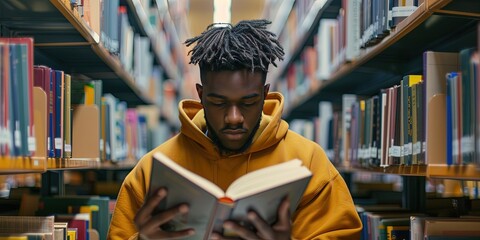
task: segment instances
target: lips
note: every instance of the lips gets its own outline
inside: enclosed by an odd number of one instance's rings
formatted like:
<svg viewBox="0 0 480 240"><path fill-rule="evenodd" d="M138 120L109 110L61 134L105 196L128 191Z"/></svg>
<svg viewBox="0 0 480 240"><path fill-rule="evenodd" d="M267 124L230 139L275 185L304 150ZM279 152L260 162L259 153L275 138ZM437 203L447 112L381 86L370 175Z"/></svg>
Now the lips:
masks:
<svg viewBox="0 0 480 240"><path fill-rule="evenodd" d="M246 130L242 129L225 129L227 130L223 130L222 132L228 139L233 140L240 140L246 132Z"/></svg>

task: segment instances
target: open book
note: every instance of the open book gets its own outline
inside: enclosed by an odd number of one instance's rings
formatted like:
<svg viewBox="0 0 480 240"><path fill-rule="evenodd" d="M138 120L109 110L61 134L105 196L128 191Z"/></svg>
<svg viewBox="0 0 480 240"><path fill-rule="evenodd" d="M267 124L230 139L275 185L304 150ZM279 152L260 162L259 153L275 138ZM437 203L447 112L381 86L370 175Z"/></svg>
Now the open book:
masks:
<svg viewBox="0 0 480 240"><path fill-rule="evenodd" d="M187 228L195 228L195 234L190 239L207 239L212 231L222 232L222 225L225 220L229 219L248 224L246 215L249 210L254 210L270 224L276 221L279 204L287 196L290 201L290 213L294 212L309 182L312 175L308 168L302 165L302 161L296 159L250 172L234 181L225 192L213 183L206 179L182 167L163 154L159 152L153 155L152 170L150 184L149 197L162 186L168 188L168 196L162 201L157 210L162 211L183 203L189 204L189 213L185 216L179 216L164 227L171 231L176 231Z"/></svg>

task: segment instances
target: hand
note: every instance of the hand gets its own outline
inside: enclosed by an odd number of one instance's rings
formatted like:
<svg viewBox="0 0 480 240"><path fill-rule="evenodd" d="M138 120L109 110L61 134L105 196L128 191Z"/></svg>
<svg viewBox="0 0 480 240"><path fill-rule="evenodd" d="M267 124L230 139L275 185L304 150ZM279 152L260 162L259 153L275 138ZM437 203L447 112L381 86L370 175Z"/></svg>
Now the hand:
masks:
<svg viewBox="0 0 480 240"><path fill-rule="evenodd" d="M161 226L172 220L175 216L188 213L188 205L182 204L178 206L164 211L159 213L154 214L155 209L158 204L166 197L167 193L166 188L160 188L155 195L153 195L149 198L147 200L137 213L134 220L136 226L139 232L140 239L171 239L184 237L189 236L194 234L194 229L187 229L179 231L170 232L162 230Z"/></svg>
<svg viewBox="0 0 480 240"><path fill-rule="evenodd" d="M272 240L291 239L291 226L290 215L289 211L290 201L286 197L279 206L278 211L278 221L271 226L255 212L253 211L248 212L247 217L255 228L256 232L244 227L237 223L232 221L226 221L223 226L225 228L232 232L242 239L261 239ZM217 233L212 233L212 239L230 239L232 238L227 238Z"/></svg>

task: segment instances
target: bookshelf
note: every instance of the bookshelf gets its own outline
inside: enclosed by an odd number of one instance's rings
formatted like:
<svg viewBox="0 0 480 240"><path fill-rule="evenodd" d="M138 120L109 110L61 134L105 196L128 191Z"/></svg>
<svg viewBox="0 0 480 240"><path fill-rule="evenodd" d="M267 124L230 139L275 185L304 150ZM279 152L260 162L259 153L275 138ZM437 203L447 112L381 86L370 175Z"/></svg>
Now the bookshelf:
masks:
<svg viewBox="0 0 480 240"><path fill-rule="evenodd" d="M47 66L64 71L79 80L99 79L103 80L103 92L112 94L121 101L125 101L129 107L148 105L161 106L163 93L158 94L151 91L152 85L146 87L139 82L132 70L127 69L117 51L113 50L103 36L103 27L101 31L86 16L87 6L73 4L68 0L22 0L20 1L0 1L0 37L32 37L34 41L34 64ZM127 9L128 18L134 33L149 40L148 48L153 57L153 65L161 69L159 84L163 84L163 80L178 81L182 78L182 63L174 54L179 51L180 44L179 40L168 11L164 9L163 1L151 1L130 0L116 2ZM132 168L135 164L134 160L116 164L109 162L101 162L98 157L84 156L69 158L48 158L44 156L11 158L6 156L1 157L0 174L11 174L31 172L41 173L51 170L74 169L111 169L109 170ZM154 27L151 16L156 16L158 21L163 21L163 25ZM166 123L172 127L176 127L175 122L171 121ZM101 1L88 1L92 4ZM86 129L87 134L94 131ZM96 114L101 114L98 109ZM172 31L167 33L163 31Z"/></svg>
<svg viewBox="0 0 480 240"><path fill-rule="evenodd" d="M402 77L409 74L422 73L423 52L427 50L436 51L457 52L463 48L477 46L477 30L480 17L480 2L464 0L423 0L414 12L396 25L385 38L375 45L361 49L359 56L350 61L345 61L326 79L318 79L306 93L290 94L287 107L284 112L284 118L290 121L297 119L309 119L319 115L318 101L328 101L341 106L343 94L355 94L359 96L371 96L377 94L380 90L400 83ZM468 180L480 180L480 168L473 166L450 166L446 164L434 163L429 165L376 167L368 168L339 167L340 171L351 172L365 171L373 173L385 173L406 176L413 176ZM294 47L291 53L277 69L273 69L269 80L273 84L284 81L289 67L296 63L303 52L305 46L312 42L320 19L336 18L330 14L332 10L338 14L338 9L341 5L341 1L333 1L315 1L311 9L321 8L312 12L319 13L306 29L303 23L296 23L302 30L300 35L292 37Z"/></svg>
<svg viewBox="0 0 480 240"><path fill-rule="evenodd" d="M360 56L353 61L344 64L328 78L315 88L310 90L309 94L298 96L293 102L292 106L285 111L285 118L290 119L308 117L317 113L311 109L316 109L315 103L321 100L339 102L342 93L352 93L362 95L372 95L380 89L390 86L398 82L402 75L411 72L418 72L421 68L421 56L424 50L429 49L441 51L449 51L458 50L461 46L474 45L476 24L480 15L478 2L465 0L434 0L425 0L414 13L401 22L390 34L377 45L362 50ZM286 64L280 66L277 72L276 78L286 74L286 67L295 60L288 59ZM302 49L295 49L294 54L299 55ZM330 17L321 15L318 19Z"/></svg>

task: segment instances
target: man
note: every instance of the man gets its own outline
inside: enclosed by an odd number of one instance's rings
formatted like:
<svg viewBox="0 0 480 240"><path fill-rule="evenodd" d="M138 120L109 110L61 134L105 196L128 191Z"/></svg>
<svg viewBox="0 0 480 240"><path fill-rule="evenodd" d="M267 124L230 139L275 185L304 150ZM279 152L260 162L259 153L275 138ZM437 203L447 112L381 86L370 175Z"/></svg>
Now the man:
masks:
<svg viewBox="0 0 480 240"><path fill-rule="evenodd" d="M348 189L341 176L328 159L320 146L289 130L286 122L281 119L283 107L283 96L278 93L269 93L269 84L265 84L268 66L278 59L282 59L284 53L274 34L265 29L270 22L263 20L240 21L236 26L224 25L211 25L201 35L186 41L187 46L197 43L191 51L191 64L199 64L201 81L196 87L200 101L184 100L179 103L179 117L182 125L180 133L155 149L142 158L125 180L119 194L109 232L109 239L168 239L186 237L194 233L195 229L187 229L175 232L169 232L162 230L161 226L178 214L188 213L188 205L184 204L160 213L154 213L154 209L168 193L166 189L159 189L158 194L144 202L147 193L153 152L160 151L184 167L215 183L224 190L237 178L251 171L297 158L302 160L304 165L309 168L313 176L295 212L289 213L289 199L284 200L278 208L277 222L271 226L267 224L253 212L249 212L248 216L256 230L247 229L232 221L225 222L224 227L233 232L243 239L359 239L362 226ZM211 238L220 239L224 237L218 233L214 233Z"/></svg>

